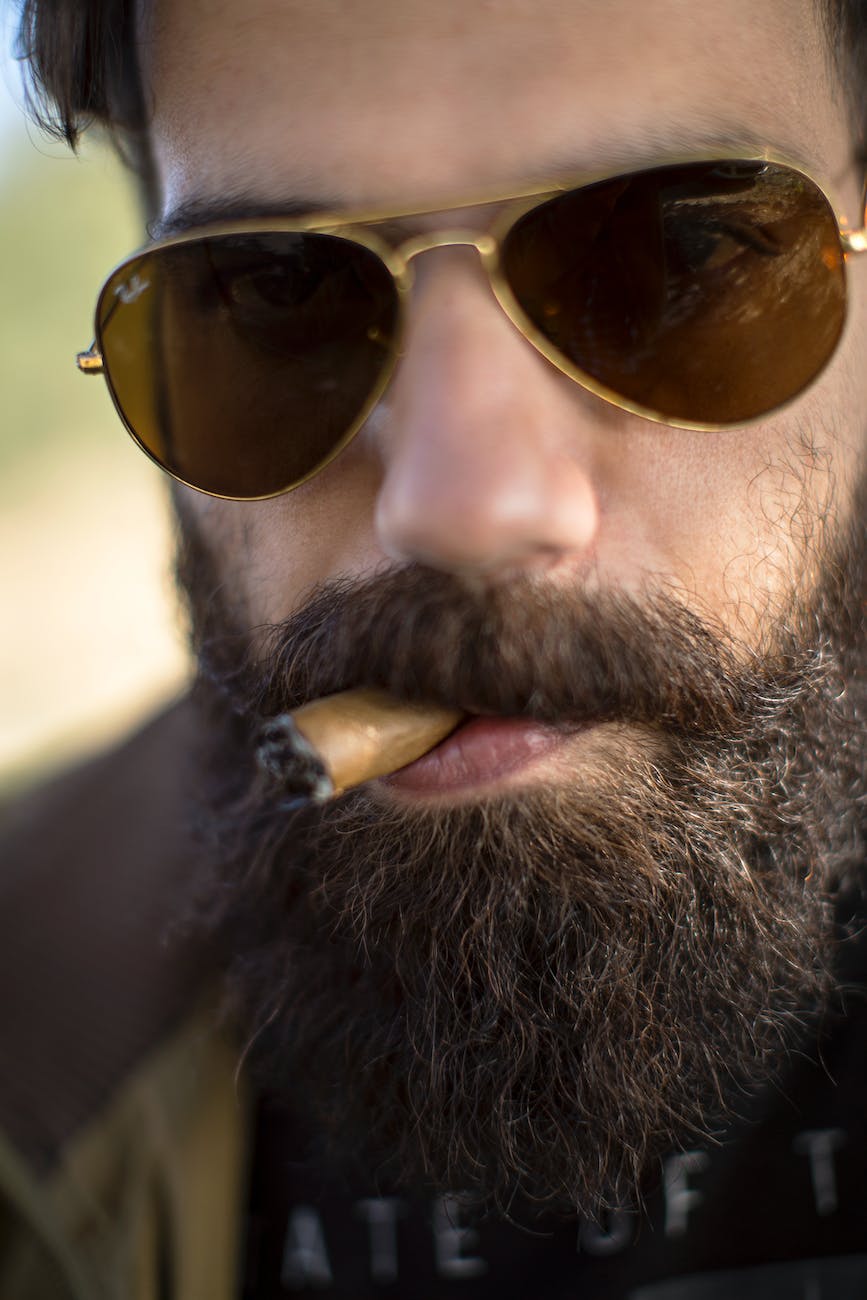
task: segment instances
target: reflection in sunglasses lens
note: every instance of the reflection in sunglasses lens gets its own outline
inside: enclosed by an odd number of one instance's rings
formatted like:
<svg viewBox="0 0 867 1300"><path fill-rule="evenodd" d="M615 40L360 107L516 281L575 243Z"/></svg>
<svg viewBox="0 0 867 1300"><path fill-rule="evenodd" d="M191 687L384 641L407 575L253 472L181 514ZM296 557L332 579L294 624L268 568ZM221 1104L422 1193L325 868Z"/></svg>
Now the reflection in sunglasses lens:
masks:
<svg viewBox="0 0 867 1300"><path fill-rule="evenodd" d="M690 423L730 424L759 416L797 395L817 376L834 351L846 317L843 259L835 215L821 191L801 174L776 164L742 162L735 164L707 163L661 169L601 183L554 198L518 220L502 247L503 271L519 308L557 354L613 393L661 417Z"/></svg>

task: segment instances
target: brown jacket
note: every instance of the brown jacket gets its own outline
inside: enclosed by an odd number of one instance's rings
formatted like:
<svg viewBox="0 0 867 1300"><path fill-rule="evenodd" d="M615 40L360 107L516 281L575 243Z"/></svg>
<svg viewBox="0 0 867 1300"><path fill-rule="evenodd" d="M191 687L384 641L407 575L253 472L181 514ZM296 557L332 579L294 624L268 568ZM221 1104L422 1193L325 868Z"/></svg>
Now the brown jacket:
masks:
<svg viewBox="0 0 867 1300"><path fill-rule="evenodd" d="M241 1203L249 1106L243 1081L236 1080L237 1052L217 1031L209 990L215 986L213 961L201 947L171 933L170 925L192 856L185 830L189 804L185 792L191 728L189 707L181 703L122 747L17 802L4 819L0 892L0 1298L9 1300L228 1300L236 1295Z"/></svg>

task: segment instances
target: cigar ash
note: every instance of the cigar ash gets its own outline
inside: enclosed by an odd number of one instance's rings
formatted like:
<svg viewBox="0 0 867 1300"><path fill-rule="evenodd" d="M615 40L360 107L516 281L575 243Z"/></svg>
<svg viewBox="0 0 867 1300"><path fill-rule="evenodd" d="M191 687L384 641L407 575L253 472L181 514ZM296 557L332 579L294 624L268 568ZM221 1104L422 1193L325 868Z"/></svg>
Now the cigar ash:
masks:
<svg viewBox="0 0 867 1300"><path fill-rule="evenodd" d="M323 803L335 795L334 784L320 756L296 725L291 714L283 713L265 722L261 729L256 749L256 761L261 774L284 795L286 811L290 811L301 807L308 802Z"/></svg>

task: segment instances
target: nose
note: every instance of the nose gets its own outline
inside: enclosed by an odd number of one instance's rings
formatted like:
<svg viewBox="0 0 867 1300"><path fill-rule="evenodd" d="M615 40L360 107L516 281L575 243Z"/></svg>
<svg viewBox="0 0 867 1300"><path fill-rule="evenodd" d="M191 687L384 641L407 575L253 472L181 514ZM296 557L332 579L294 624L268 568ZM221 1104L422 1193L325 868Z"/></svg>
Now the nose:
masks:
<svg viewBox="0 0 867 1300"><path fill-rule="evenodd" d="M404 352L376 428L384 469L376 510L378 541L385 553L397 561L415 560L447 571L484 574L547 567L568 556L584 558L593 546L599 524L599 504L593 476L593 432L568 382L524 339L498 305L474 251L450 248L428 252L416 262L416 279L409 308Z"/></svg>

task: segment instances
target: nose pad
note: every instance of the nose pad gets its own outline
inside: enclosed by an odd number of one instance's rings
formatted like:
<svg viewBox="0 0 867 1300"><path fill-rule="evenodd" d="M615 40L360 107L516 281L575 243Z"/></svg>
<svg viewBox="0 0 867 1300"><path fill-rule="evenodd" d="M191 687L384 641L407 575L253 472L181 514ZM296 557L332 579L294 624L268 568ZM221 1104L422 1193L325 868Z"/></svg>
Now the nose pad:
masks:
<svg viewBox="0 0 867 1300"><path fill-rule="evenodd" d="M396 561L415 560L443 570L484 573L549 565L568 554L584 556L593 543L599 523L599 508L592 475L592 428L570 398L571 387L519 332L497 303L475 251L451 248L435 250L415 264L415 286L408 297L404 345L384 408L376 421L384 472L375 515L379 545Z"/></svg>

